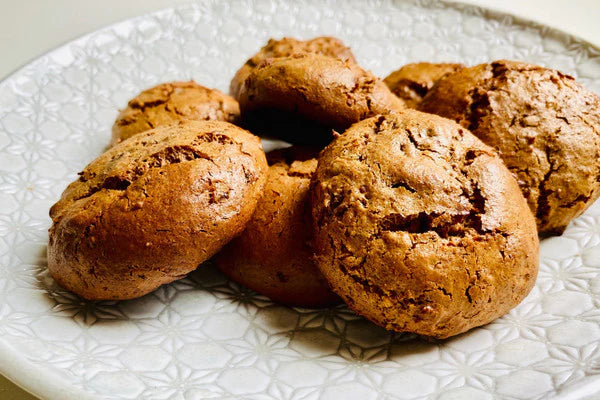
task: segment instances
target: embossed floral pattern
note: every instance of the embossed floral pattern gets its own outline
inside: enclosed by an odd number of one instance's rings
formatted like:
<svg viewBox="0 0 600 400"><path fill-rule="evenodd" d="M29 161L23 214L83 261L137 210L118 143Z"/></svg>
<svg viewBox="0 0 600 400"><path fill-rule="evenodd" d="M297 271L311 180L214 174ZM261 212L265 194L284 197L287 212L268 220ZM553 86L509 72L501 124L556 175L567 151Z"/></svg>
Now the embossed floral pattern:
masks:
<svg viewBox="0 0 600 400"><path fill-rule="evenodd" d="M58 287L46 270L45 248L49 224L48 209L80 169L107 147L112 122L127 100L142 89L163 81L193 78L202 84L225 90L235 70L270 37L336 35L352 47L360 63L382 77L410 60L459 61L471 64L501 58L517 58L558 68L578 77L584 85L600 93L600 51L569 36L507 16L464 5L452 5L432 0L350 0L244 0L238 1L206 0L190 5L162 11L107 27L48 53L0 83L0 339L42 371L40 380L62 379L63 384L99 398L202 399L206 398L287 399L426 399L471 398L542 399L583 384L600 386L600 293L600 202L571 224L563 236L543 241L539 282L523 304L490 325L445 341L430 341L410 335L389 333L340 306L323 311L282 307L226 279L208 262L188 277L135 300L120 302L86 302ZM12 366L0 366L6 373Z"/></svg>

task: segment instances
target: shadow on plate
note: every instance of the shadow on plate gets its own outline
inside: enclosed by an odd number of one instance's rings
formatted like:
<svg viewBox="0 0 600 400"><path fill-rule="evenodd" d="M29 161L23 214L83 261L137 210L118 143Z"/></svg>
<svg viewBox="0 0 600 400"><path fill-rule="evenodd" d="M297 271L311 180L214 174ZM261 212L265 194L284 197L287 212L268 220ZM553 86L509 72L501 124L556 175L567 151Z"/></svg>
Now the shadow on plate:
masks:
<svg viewBox="0 0 600 400"><path fill-rule="evenodd" d="M123 301L88 301L61 288L53 279L47 269L46 250L45 246L40 252L35 273L38 291L44 299L37 299L47 304L46 316L56 317L66 325L74 323L78 326L87 328L92 334L115 339L137 329L136 325L142 320L146 323L157 325L157 329L175 328L185 319L195 319L209 337L213 329L220 329L224 338L241 339L255 331L264 332L268 337L285 340L287 349L304 357L324 359L340 357L348 362L355 362L366 364L399 359L408 360L437 352L440 342L410 334L401 334L388 331L357 315L344 305L321 309L292 308L275 304L267 298L231 281L209 261L183 279L161 287L155 291L138 299ZM208 327L204 320L219 319L217 328Z"/></svg>

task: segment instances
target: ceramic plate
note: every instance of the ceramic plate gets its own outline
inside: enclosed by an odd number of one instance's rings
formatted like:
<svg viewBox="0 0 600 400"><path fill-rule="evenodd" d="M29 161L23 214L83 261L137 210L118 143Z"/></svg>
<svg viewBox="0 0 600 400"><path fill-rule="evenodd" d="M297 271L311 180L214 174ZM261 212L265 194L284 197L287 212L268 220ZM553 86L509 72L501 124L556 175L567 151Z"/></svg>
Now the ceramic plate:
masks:
<svg viewBox="0 0 600 400"><path fill-rule="evenodd" d="M128 20L83 37L46 54L0 83L0 372L40 397L55 399L194 399L217 398L272 399L509 399L584 398L600 389L600 202L572 223L562 236L545 240L541 246L541 267L536 287L523 303L498 321L450 340L430 341L408 335L390 334L343 308L321 310L283 308L227 280L211 265L201 265L195 273L138 300L119 302L86 302L56 286L46 269L48 210L77 172L105 149L117 110L140 90L164 81L191 78L204 85L225 90L236 69L270 37L336 35L350 45L362 65L382 77L410 60L457 61L472 64L502 58L531 61L574 74L587 87L600 93L600 50L573 37L510 16L472 7L428 1L406 2L388 0L350 1L209 0Z"/></svg>

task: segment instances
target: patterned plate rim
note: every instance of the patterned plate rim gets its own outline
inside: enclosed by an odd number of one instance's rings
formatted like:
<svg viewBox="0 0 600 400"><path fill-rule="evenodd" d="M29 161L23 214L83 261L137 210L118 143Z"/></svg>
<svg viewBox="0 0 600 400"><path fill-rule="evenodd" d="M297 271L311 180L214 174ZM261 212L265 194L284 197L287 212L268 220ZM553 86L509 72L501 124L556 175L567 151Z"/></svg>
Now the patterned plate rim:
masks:
<svg viewBox="0 0 600 400"><path fill-rule="evenodd" d="M0 337L0 373L16 385L39 398L97 400L101 398L81 389L71 386L69 381L52 370L33 363L17 352L5 338ZM504 18L511 18L511 25L538 29L544 29L547 36L558 37L561 42L577 43L600 54L600 46L590 42L579 36L537 21L532 20L522 15L458 1L442 0L421 0L419 5L424 8L440 8L453 9L464 15L474 15L478 12L482 12L484 19L500 21ZM203 0L198 0L171 7L166 7L153 11L125 18L64 42L36 56L10 72L0 82L1 87L16 78L26 70L41 62L46 58L51 57L69 46L83 42L95 35L107 32L120 26L175 10L183 10L198 4L202 4ZM600 376L591 376L576 384L568 387L554 398L562 400L579 399L600 393ZM392 0L393 3L417 3L417 0Z"/></svg>

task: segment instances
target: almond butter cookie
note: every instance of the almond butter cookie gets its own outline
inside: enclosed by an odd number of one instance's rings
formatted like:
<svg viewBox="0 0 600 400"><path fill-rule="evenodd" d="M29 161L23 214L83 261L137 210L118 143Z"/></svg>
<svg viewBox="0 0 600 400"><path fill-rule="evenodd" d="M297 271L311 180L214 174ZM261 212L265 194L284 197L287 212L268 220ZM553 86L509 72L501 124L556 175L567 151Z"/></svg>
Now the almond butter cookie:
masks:
<svg viewBox="0 0 600 400"><path fill-rule="evenodd" d="M395 95L402 99L407 107L412 108L416 108L426 94L434 85L438 81L449 74L457 71L465 67L463 64L451 63L438 63L420 62L405 65L387 76L383 81Z"/></svg>
<svg viewBox="0 0 600 400"><path fill-rule="evenodd" d="M403 109L404 103L391 92L383 82L354 63L316 54L301 54L296 56L267 59L253 70L246 79L241 89L239 99L243 123L256 133L273 135L295 143L308 144L319 144L328 143L332 138L331 129L341 132L354 123L377 114L383 114Z"/></svg>
<svg viewBox="0 0 600 400"><path fill-rule="evenodd" d="M48 250L48 269L61 286L87 299L131 299L148 293L160 286L183 277L212 256L243 229L250 218L262 193L268 167L259 138L228 122L189 120L143 132L113 147L86 166L76 181L70 184L50 211L53 224L50 230Z"/></svg>
<svg viewBox="0 0 600 400"><path fill-rule="evenodd" d="M293 147L271 152L266 156L270 165L269 173L262 198L258 202L255 213L242 234L233 240L216 256L215 260L220 269L233 280L270 298L275 302L292 306L309 307L321 307L340 302L340 298L331 292L325 279L313 261L313 253L310 243L312 239L312 219L309 198L310 179L317 165L318 150L306 148Z"/></svg>
<svg viewBox="0 0 600 400"><path fill-rule="evenodd" d="M120 112L113 126L111 145L118 143L138 133L164 125L177 122L183 119L201 120L217 120L235 123L239 118L239 105L235 99L215 89L209 89L190 80L189 82L171 82L158 85L144 91L129 101L127 107Z"/></svg>
<svg viewBox="0 0 600 400"><path fill-rule="evenodd" d="M260 49L260 51L250 58L246 62L237 72L231 82L230 87L230 94L238 99L240 89L247 76L263 61L268 58L285 57L290 56L295 54L310 53L320 54L344 60L355 62L355 58L349 47L345 46L343 42L337 38L325 36L321 36L309 40L303 41L288 37L279 40L269 39L268 43Z"/></svg>
<svg viewBox="0 0 600 400"><path fill-rule="evenodd" d="M464 69L446 77L431 90L420 105L420 110L440 115L454 120L471 131L485 143L495 148L516 178L536 218L540 235L561 234L571 220L579 215L600 196L600 101L597 95L585 89L571 77L558 71L520 62L502 60Z"/></svg>
<svg viewBox="0 0 600 400"><path fill-rule="evenodd" d="M538 238L534 219L515 179L494 151L452 120L411 110L370 118L354 125L330 144L321 154L313 180L312 203L314 230L314 249L318 266L334 290L354 311L386 329L445 338L487 323L503 315L522 301L534 285L538 269Z"/></svg>

